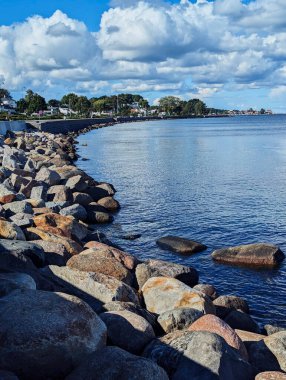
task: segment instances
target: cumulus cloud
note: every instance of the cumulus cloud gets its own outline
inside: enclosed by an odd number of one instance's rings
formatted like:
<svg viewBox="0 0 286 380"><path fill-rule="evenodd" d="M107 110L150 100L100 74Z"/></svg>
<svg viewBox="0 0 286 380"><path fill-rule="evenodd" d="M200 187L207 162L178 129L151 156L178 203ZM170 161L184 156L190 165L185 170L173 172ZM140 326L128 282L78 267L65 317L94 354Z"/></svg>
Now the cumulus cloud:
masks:
<svg viewBox="0 0 286 380"><path fill-rule="evenodd" d="M182 95L196 94L203 97L213 97L220 91L267 88L271 96L283 95L286 76L285 60L286 56L286 13L285 0L254 0L247 4L239 0L199 0L195 3L185 0L176 3L160 0L156 1L112 0L110 9L102 15L100 30L96 33L91 33L83 22L69 18L59 10L48 18L33 16L22 23L0 27L0 77L13 89L40 84L49 87L74 88L91 94L111 91L166 92Z"/></svg>

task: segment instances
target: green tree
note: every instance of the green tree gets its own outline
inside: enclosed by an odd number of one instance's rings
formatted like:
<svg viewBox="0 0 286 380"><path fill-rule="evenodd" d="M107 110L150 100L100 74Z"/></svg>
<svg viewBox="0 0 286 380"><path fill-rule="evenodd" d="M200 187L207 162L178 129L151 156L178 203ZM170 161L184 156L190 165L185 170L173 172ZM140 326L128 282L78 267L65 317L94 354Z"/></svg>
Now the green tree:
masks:
<svg viewBox="0 0 286 380"><path fill-rule="evenodd" d="M56 99L50 99L48 102L48 106L53 107L59 107L60 105L60 101Z"/></svg>
<svg viewBox="0 0 286 380"><path fill-rule="evenodd" d="M189 101L185 102L182 112L183 115L202 115L207 113L206 104L199 99L190 99Z"/></svg>
<svg viewBox="0 0 286 380"><path fill-rule="evenodd" d="M27 107L28 108L26 100L23 98L22 98L18 101L17 102L17 112L22 113L26 112Z"/></svg>
<svg viewBox="0 0 286 380"><path fill-rule="evenodd" d="M90 111L91 107L91 103L87 97L85 96L79 96L77 102L75 106L75 110L81 114L86 114Z"/></svg>
<svg viewBox="0 0 286 380"><path fill-rule="evenodd" d="M159 100L159 104L160 110L165 112L170 115L176 114L180 111L181 107L181 99L177 97L171 96L167 96L165 97L164 97Z"/></svg>
<svg viewBox="0 0 286 380"><path fill-rule="evenodd" d="M63 96L60 102L62 106L68 107L73 110L75 111L79 96L73 93L69 93L69 94Z"/></svg>
<svg viewBox="0 0 286 380"><path fill-rule="evenodd" d="M261 108L260 113L261 114L265 114L265 112L266 112L264 108Z"/></svg>
<svg viewBox="0 0 286 380"><path fill-rule="evenodd" d="M0 89L0 99L5 97L6 98L12 98L10 93L7 89L1 88Z"/></svg>
<svg viewBox="0 0 286 380"><path fill-rule="evenodd" d="M25 99L27 105L27 109L26 110L28 114L30 114L41 111L46 110L47 108L46 102L44 98L38 94L33 92L32 90L27 90L26 94Z"/></svg>

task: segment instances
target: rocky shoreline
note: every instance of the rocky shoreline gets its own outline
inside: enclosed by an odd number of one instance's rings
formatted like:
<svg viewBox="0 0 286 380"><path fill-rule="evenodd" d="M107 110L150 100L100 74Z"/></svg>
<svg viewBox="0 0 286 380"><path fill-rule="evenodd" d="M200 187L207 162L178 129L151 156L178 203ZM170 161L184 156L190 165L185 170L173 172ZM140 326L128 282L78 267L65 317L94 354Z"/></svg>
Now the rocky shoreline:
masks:
<svg viewBox="0 0 286 380"><path fill-rule="evenodd" d="M111 184L96 181L74 165L76 155L76 136L102 125L65 135L40 132L23 132L11 133L0 139L0 294L0 379L11 379L124 380L206 379L249 380L286 379L286 329L269 325L262 328L253 320L246 300L233 295L219 295L212 285L199 283L199 275L195 268L158 260L140 261L135 257L115 247L96 231L96 224L112 222L112 214L121 207L114 197L116 191ZM237 264L274 266L285 257L278 248L266 243L220 250L213 253L213 260ZM198 250L198 242L175 241L169 237L160 242L165 246L170 244L186 252L186 247ZM207 248L200 244L199 249Z"/></svg>

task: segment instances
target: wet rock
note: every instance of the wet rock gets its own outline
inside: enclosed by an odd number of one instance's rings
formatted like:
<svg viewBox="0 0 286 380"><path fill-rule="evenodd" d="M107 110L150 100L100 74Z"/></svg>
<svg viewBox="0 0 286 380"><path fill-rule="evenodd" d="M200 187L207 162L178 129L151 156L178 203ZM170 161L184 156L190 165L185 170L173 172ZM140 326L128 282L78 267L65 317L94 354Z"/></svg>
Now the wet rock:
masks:
<svg viewBox="0 0 286 380"><path fill-rule="evenodd" d="M44 182L48 185L51 186L56 185L60 183L61 179L60 175L55 171L49 169L45 167L42 167L37 174L35 178L37 180L35 181L40 181Z"/></svg>
<svg viewBox="0 0 286 380"><path fill-rule="evenodd" d="M130 240L132 241L137 239L141 237L142 236L141 234L130 233L126 234L120 237L125 240Z"/></svg>
<svg viewBox="0 0 286 380"><path fill-rule="evenodd" d="M72 257L69 253L68 251L63 244L57 243L51 241L37 240L33 241L33 242L42 248L45 254L45 263L46 265L50 265L65 266L68 260Z"/></svg>
<svg viewBox="0 0 286 380"><path fill-rule="evenodd" d="M2 239L17 240L21 240L25 241L26 239L24 234L20 227L14 223L5 220L1 220L0 218L0 238Z"/></svg>
<svg viewBox="0 0 286 380"><path fill-rule="evenodd" d="M248 350L251 364L260 372L265 371L285 371L286 367L286 331L282 331L266 337L262 340L251 344Z"/></svg>
<svg viewBox="0 0 286 380"><path fill-rule="evenodd" d="M86 206L93 202L93 200L89 194L79 192L75 192L74 194L73 192L73 203L79 204L83 206Z"/></svg>
<svg viewBox="0 0 286 380"><path fill-rule="evenodd" d="M268 372L263 372L258 374L255 378L255 380L286 380L286 374L281 372L275 371L266 371Z"/></svg>
<svg viewBox="0 0 286 380"><path fill-rule="evenodd" d="M78 255L74 256L67 261L67 266L77 269L81 271L101 273L107 275L111 276L119 280L124 282L129 285L132 285L134 277L130 270L123 265L112 253L112 251L107 249L95 250L92 248L82 252Z"/></svg>
<svg viewBox="0 0 286 380"><path fill-rule="evenodd" d="M98 204L102 206L109 211L114 212L112 211L117 211L120 207L119 202L114 199L111 197L107 197L103 198L102 197L99 201L98 199Z"/></svg>
<svg viewBox="0 0 286 380"><path fill-rule="evenodd" d="M230 296L226 295L224 296L220 296L213 301L214 306L215 304L216 310L216 315L221 318L223 319L225 318L227 314L233 310L241 310L246 313L249 313L249 307L246 301L240 297L234 296Z"/></svg>
<svg viewBox="0 0 286 380"><path fill-rule="evenodd" d="M228 324L234 329L238 329L252 332L256 333L260 333L260 329L257 323L254 321L250 315L238 310L233 310L228 314L224 320Z"/></svg>
<svg viewBox="0 0 286 380"><path fill-rule="evenodd" d="M42 230L53 233L57 235L62 236L80 241L86 237L88 233L87 229L84 225L77 222L73 217L69 216L65 216L54 213L48 213L46 214L38 215L34 217L34 222L36 226Z"/></svg>
<svg viewBox="0 0 286 380"><path fill-rule="evenodd" d="M108 191L107 191L104 189L96 186L94 187L89 187L84 191L91 196L94 202L96 202L103 198L107 197L109 196Z"/></svg>
<svg viewBox="0 0 286 380"><path fill-rule="evenodd" d="M79 204L73 204L73 205L63 208L60 210L60 214L66 216L71 216L78 220L80 220L85 221L87 218L87 213L84 207Z"/></svg>
<svg viewBox="0 0 286 380"><path fill-rule="evenodd" d="M128 311L132 313L136 314L142 317L150 323L156 333L160 328L157 322L155 315L149 312L145 309L139 305L132 302L112 301L103 305L103 309L106 311Z"/></svg>
<svg viewBox="0 0 286 380"><path fill-rule="evenodd" d="M276 265L283 261L285 256L283 252L276 246L271 244L261 243L256 244L252 244L244 245L233 247L225 248L217 250L212 253L212 257L215 261L223 263L237 264L253 266L266 267L271 267Z"/></svg>
<svg viewBox="0 0 286 380"><path fill-rule="evenodd" d="M199 278L198 273L194 268L173 263L167 262L160 260L154 260L152 259L140 264L136 268L136 278L139 286L141 289L148 279L152 277L169 277L174 278L192 287L197 283Z"/></svg>
<svg viewBox="0 0 286 380"><path fill-rule="evenodd" d="M193 308L203 312L205 314L214 314L215 312L214 307L210 299L202 293L192 289L183 283L173 278L161 277L152 277L143 285L142 292L147 310L157 314L161 314L169 310L180 308Z"/></svg>
<svg viewBox="0 0 286 380"><path fill-rule="evenodd" d="M16 194L14 190L8 187L3 184L0 184L0 203L3 204L9 203L16 199Z"/></svg>
<svg viewBox="0 0 286 380"><path fill-rule="evenodd" d="M109 223L113 219L111 215L109 215L109 214L105 208L101 206L96 203L92 202L86 206L87 216L87 220L91 223Z"/></svg>
<svg viewBox="0 0 286 380"><path fill-rule="evenodd" d="M0 368L13 371L23 380L39 379L62 379L90 353L105 346L106 336L106 328L98 316L93 312L91 308L78 298L66 294L31 290L18 290L5 297L0 299L0 334L1 338L0 355Z"/></svg>
<svg viewBox="0 0 286 380"><path fill-rule="evenodd" d="M251 366L241 358L238 352L227 344L223 338L216 334L204 331L194 332L183 331L171 333L162 338L153 341L144 349L144 356L152 360L165 369L169 376L173 380L190 380L190 373L192 379L209 380L225 379L230 380L253 380L253 371Z"/></svg>
<svg viewBox="0 0 286 380"><path fill-rule="evenodd" d="M124 301L138 303L138 298L133 289L126 284L110 276L108 276L98 273L81 271L67 267L48 266L41 270L42 274L57 284L66 288L67 292L75 295L79 297L89 304L94 310L98 312L102 311L102 304L112 301Z"/></svg>
<svg viewBox="0 0 286 380"><path fill-rule="evenodd" d="M133 355L117 347L107 347L99 351L93 353L86 358L65 380L120 380L129 380L133 379L140 380L168 380L168 376L163 369L155 364L151 360Z"/></svg>
<svg viewBox="0 0 286 380"><path fill-rule="evenodd" d="M218 295L216 288L212 285L208 284L198 284L193 287L194 289L199 291L210 297L213 301L214 300L218 297Z"/></svg>
<svg viewBox="0 0 286 380"><path fill-rule="evenodd" d="M187 328L198 319L203 316L203 312L195 309L189 308L177 308L179 309L168 310L158 316L158 322L166 334L176 330L182 330Z"/></svg>
<svg viewBox="0 0 286 380"><path fill-rule="evenodd" d="M75 255L81 252L82 248L80 244L73 240L69 238L63 236L59 236L43 230L39 228L29 227L31 228L27 228L26 233L26 237L27 235L29 240L39 240L41 239L45 241L49 241L62 244L66 249L70 255Z"/></svg>
<svg viewBox="0 0 286 380"><path fill-rule="evenodd" d="M15 273L0 273L0 297L6 296L7 295L13 291L19 289L27 289L36 290L36 284L32 277L24 273L17 273L13 272ZM1 380L1 375L0 378Z"/></svg>
<svg viewBox="0 0 286 380"><path fill-rule="evenodd" d="M179 237L171 236L167 236L161 238L156 241L157 244L160 248L173 251L178 253L185 254L190 254L200 252L208 248L204 245L200 243L187 239Z"/></svg>
<svg viewBox="0 0 286 380"><path fill-rule="evenodd" d="M195 321L192 325L188 327L188 331L206 331L217 334L223 338L226 342L230 346L236 349L239 353L242 358L246 361L248 361L248 356L246 348L240 338L237 334L229 325L219 318L213 315L205 315Z"/></svg>
<svg viewBox="0 0 286 380"><path fill-rule="evenodd" d="M126 350L127 351L134 354L140 354L144 348L149 342L155 338L155 335L152 326L142 317L138 315L128 311L115 311L111 312L107 312L100 314L100 317L106 325L108 338L112 345L114 345Z"/></svg>

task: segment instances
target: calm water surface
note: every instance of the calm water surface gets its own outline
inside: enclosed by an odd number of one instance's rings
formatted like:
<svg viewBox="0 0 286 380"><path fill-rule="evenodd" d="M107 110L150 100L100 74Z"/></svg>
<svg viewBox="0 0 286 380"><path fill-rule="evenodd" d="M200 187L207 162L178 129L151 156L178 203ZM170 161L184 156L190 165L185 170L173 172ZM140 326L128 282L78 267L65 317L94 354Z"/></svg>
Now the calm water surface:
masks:
<svg viewBox="0 0 286 380"><path fill-rule="evenodd" d="M110 238L127 251L137 255L140 259L156 258L193 266L200 272L200 282L213 283L221 294L233 294L245 297L250 304L252 316L262 324L274 321L286 327L286 263L274 270L256 270L216 264L211 260L210 253L217 248L247 243L270 242L279 245L286 254L286 115L225 118L143 122L117 125L93 131L79 137L79 154L90 161L79 160L78 165L96 179L113 183L118 192L116 196L122 207L111 226L99 228ZM200 241L210 248L206 251L187 258L158 248L155 243L156 239L167 234L176 235ZM125 241L121 237L128 232L141 233L142 237L135 241Z"/></svg>

